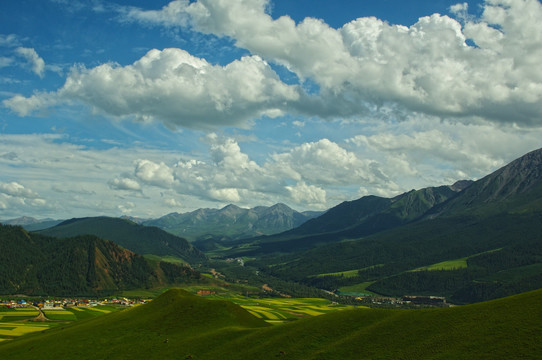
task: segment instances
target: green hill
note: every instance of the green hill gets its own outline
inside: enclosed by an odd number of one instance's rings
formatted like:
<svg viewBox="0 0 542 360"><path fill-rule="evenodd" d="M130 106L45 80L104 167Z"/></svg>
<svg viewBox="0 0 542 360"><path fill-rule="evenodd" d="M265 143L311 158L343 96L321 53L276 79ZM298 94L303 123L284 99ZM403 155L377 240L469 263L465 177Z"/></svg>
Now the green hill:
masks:
<svg viewBox="0 0 542 360"><path fill-rule="evenodd" d="M83 235L71 238L59 239L28 232L20 227L0 225L0 287L0 294L16 294L66 296L110 294L121 290L147 288L158 286L166 286L173 283L184 283L199 280L200 274L189 267L162 262L148 260L111 242L92 235Z"/></svg>
<svg viewBox="0 0 542 360"><path fill-rule="evenodd" d="M69 358L86 359L275 359L414 359L536 359L542 352L542 328L539 323L542 313L542 290L484 303L445 309L407 310L362 309L346 310L272 326L254 317L238 306L225 301L209 300L191 295L181 290L170 290L149 304L38 333L0 344L0 358L19 360L40 358L45 360Z"/></svg>
<svg viewBox="0 0 542 360"><path fill-rule="evenodd" d="M140 255L151 254L161 256L172 256L180 258L190 263L194 264L205 260L206 256L200 251L183 238L171 234L156 227L145 226L137 224L129 220L109 217L91 217L87 218L78 218L65 221L51 228L37 232L49 236L63 238L90 234L113 242Z"/></svg>

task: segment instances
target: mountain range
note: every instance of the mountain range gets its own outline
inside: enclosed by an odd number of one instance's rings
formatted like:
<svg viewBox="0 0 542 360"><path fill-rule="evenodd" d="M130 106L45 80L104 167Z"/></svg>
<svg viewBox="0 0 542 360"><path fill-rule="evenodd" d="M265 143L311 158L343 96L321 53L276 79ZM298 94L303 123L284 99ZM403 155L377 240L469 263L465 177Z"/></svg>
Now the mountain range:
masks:
<svg viewBox="0 0 542 360"><path fill-rule="evenodd" d="M198 210L189 215L176 214L165 218L189 232L207 228L207 235L198 235L200 239L192 243L156 227L141 225L125 219L103 217L72 219L38 233L63 238L91 234L113 242L140 255L155 255L159 261L162 257L171 257L192 264L203 264L221 273L230 282L247 282L261 287L264 281L284 294L301 286L341 293L365 294L370 292L387 296L418 295L432 295L445 296L457 303L470 303L509 295L542 287L542 149L527 154L478 181L462 181L452 185L413 190L392 198L369 196L343 203L310 220L281 204L268 208L244 209L231 205L219 210ZM289 227L294 226L296 218L299 226L276 234L245 238L231 237L249 224L253 228L268 229L279 224ZM211 261L200 249L212 256ZM241 262L231 262L236 257Z"/></svg>
<svg viewBox="0 0 542 360"><path fill-rule="evenodd" d="M272 206L260 206L250 209L242 208L231 204L219 209L199 209L185 213L173 213L154 219L146 219L124 216L120 218L142 225L155 226L175 235L180 236L190 241L202 240L201 245L205 246L211 243L257 236L262 235L270 235L292 229L315 217L320 216L323 212L314 211L298 212L283 204L279 203ZM47 229L61 223L66 220L40 219L24 216L18 218L0 221L0 223L8 225L19 225L30 231L37 231Z"/></svg>
<svg viewBox="0 0 542 360"><path fill-rule="evenodd" d="M184 237L191 241L212 239L217 241L246 238L262 235L269 235L292 229L321 214L321 212L297 212L284 204L279 203L269 207L261 206L249 209L243 208L231 204L219 209L200 209L186 213L172 213L156 219L140 222L149 226L156 226L174 234Z"/></svg>
<svg viewBox="0 0 542 360"><path fill-rule="evenodd" d="M225 257L247 256L254 260L245 263L264 273L284 279L334 291L344 288L355 288L357 292L371 291L379 294L397 296L408 294L447 296L457 302L471 302L494 298L542 287L542 149L531 152L477 181L460 183L450 187L434 187L409 192L390 199L371 196L343 203L295 229L278 234L233 242L223 252Z"/></svg>

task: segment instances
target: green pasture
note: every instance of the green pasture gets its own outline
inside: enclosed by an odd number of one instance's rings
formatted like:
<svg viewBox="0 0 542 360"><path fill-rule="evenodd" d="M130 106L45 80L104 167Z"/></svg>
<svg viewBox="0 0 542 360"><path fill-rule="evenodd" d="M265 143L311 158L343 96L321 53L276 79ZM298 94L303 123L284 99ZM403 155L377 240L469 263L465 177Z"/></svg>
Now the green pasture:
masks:
<svg viewBox="0 0 542 360"><path fill-rule="evenodd" d="M379 265L375 265L359 269L358 269L343 271L328 273L321 274L310 276L311 277L315 277L334 276L341 276L346 278L358 276L358 272L361 271L372 269L374 268L383 266L383 264L377 264Z"/></svg>
<svg viewBox="0 0 542 360"><path fill-rule="evenodd" d="M76 316L73 313L62 308L57 308L59 309L46 309L42 310L44 314L47 318L51 320L68 321L73 321L77 320Z"/></svg>
<svg viewBox="0 0 542 360"><path fill-rule="evenodd" d="M460 269L467 268L467 262L468 256L463 258L455 259L441 262L427 266L414 269L413 271L428 271L449 270L456 270Z"/></svg>
<svg viewBox="0 0 542 360"><path fill-rule="evenodd" d="M366 289L374 282L364 282L358 284L347 286L340 287L338 290L340 294L344 295L365 296L369 295L374 296L378 296L378 294L376 294Z"/></svg>
<svg viewBox="0 0 542 360"><path fill-rule="evenodd" d="M155 261L159 261L173 263L179 265L185 264L188 263L184 260L178 257L168 255L164 256L160 256L152 254L145 254L144 257L151 260Z"/></svg>

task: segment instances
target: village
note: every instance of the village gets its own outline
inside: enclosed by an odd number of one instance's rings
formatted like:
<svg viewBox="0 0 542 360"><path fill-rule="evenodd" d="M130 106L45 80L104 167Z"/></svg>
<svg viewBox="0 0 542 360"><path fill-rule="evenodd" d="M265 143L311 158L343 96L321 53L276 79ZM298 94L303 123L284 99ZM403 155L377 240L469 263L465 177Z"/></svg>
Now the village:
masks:
<svg viewBox="0 0 542 360"><path fill-rule="evenodd" d="M91 307L103 305L111 305L127 307L145 303L149 300L121 298L116 298L99 300L95 299L72 298L56 299L25 300L20 298L15 299L0 299L0 306L14 309L17 308L22 308L33 307L46 310L62 309L72 307Z"/></svg>

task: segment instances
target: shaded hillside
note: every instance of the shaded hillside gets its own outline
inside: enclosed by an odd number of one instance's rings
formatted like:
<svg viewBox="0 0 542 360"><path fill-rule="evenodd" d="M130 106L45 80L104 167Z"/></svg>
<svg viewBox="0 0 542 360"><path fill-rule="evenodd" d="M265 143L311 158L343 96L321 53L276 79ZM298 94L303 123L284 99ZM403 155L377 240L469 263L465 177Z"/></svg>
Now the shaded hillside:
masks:
<svg viewBox="0 0 542 360"><path fill-rule="evenodd" d="M20 227L0 225L0 294L18 294L63 296L108 294L125 289L147 288L155 286L194 281L201 276L189 267L159 262L149 262L141 256L120 247L114 243L91 235L84 235L72 238L60 239L29 233Z"/></svg>
<svg viewBox="0 0 542 360"><path fill-rule="evenodd" d="M411 191L392 198L385 198L374 196L367 196L354 201L344 202L329 210L325 214L313 219L294 229L279 234L234 242L239 249L239 253L234 247L229 255L262 255L277 252L289 253L309 249L320 245L358 237L366 236L403 225L422 217L425 213L436 205L455 197L465 186L440 186Z"/></svg>
<svg viewBox="0 0 542 360"><path fill-rule="evenodd" d="M178 290L170 290L148 304L86 321L9 341L0 345L0 357L19 359L59 359L68 356L80 359L123 359L134 358L157 359L274 359L278 358L299 359L459 359L484 359L537 358L542 351L540 320L542 313L542 292L538 291L486 303L446 309L416 310L396 310L362 309L340 311L275 326L269 326L236 305L223 301L202 299Z"/></svg>
<svg viewBox="0 0 542 360"><path fill-rule="evenodd" d="M221 209L199 209L192 212L180 214L176 213L169 214L158 219L144 221L145 225L156 226L174 234L185 237L192 241L210 239L218 240L223 239L237 239L278 233L291 229L300 225L311 218L320 214L315 212L300 213L283 204L277 204L270 207L261 206L250 209L241 208L234 205L229 205Z"/></svg>
<svg viewBox="0 0 542 360"><path fill-rule="evenodd" d="M161 256L172 256L180 258L190 263L197 263L205 260L206 258L204 254L194 247L183 238L171 234L156 227L145 226L137 224L129 220L116 218L104 217L92 217L88 218L83 218L67 220L54 227L40 231L40 234L57 237L71 237L79 235L90 234L112 241L119 245L136 253L141 255L150 254Z"/></svg>
<svg viewBox="0 0 542 360"><path fill-rule="evenodd" d="M447 296L458 302L475 302L521 292L542 286L542 149L528 154L471 185L456 195L441 201L423 214L424 206L418 207L405 204L422 204L428 193L412 192L405 194L378 215L403 214L402 209L412 208L414 213L421 214L416 220L369 235L362 233L355 227L341 231L262 242L229 250L234 253L261 257L246 265L255 266L272 275L329 290L363 283L367 289L380 294L398 296L410 294ZM461 268L435 271L410 271L421 267L461 259ZM353 271L358 273L344 279L332 273Z"/></svg>

